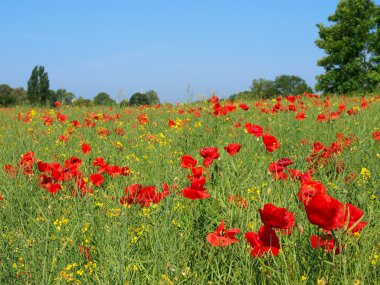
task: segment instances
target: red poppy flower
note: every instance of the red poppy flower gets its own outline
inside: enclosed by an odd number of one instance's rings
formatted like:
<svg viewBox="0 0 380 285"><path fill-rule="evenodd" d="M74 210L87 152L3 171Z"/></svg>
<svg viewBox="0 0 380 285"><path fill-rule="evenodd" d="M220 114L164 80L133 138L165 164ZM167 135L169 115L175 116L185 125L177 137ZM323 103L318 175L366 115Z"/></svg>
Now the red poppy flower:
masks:
<svg viewBox="0 0 380 285"><path fill-rule="evenodd" d="M263 129L258 125L254 125L248 122L246 123L245 124L245 128L247 132L254 135L254 136L259 137L263 135Z"/></svg>
<svg viewBox="0 0 380 285"><path fill-rule="evenodd" d="M80 127L80 122L76 120L74 120L71 122L72 126L76 127Z"/></svg>
<svg viewBox="0 0 380 285"><path fill-rule="evenodd" d="M7 165L4 165L4 169L8 176L12 178L16 176L17 172L17 168L9 164L5 164Z"/></svg>
<svg viewBox="0 0 380 285"><path fill-rule="evenodd" d="M61 103L57 101L57 102L54 103L56 107L58 107L62 104Z"/></svg>
<svg viewBox="0 0 380 285"><path fill-rule="evenodd" d="M64 135L60 135L58 138L58 140L62 141L63 142L67 142L69 138L69 137Z"/></svg>
<svg viewBox="0 0 380 285"><path fill-rule="evenodd" d="M336 120L340 118L340 112L331 112L329 115L329 119L334 120Z"/></svg>
<svg viewBox="0 0 380 285"><path fill-rule="evenodd" d="M176 125L176 124L171 118L170 120L169 118L168 125L169 128L177 126Z"/></svg>
<svg viewBox="0 0 380 285"><path fill-rule="evenodd" d="M130 171L129 167L125 166L124 165L121 169L120 167L120 174L124 176L128 176L130 175Z"/></svg>
<svg viewBox="0 0 380 285"><path fill-rule="evenodd" d="M281 166L286 167L293 164L294 162L289 158L281 158L281 159L277 161L277 164Z"/></svg>
<svg viewBox="0 0 380 285"><path fill-rule="evenodd" d="M340 248L335 246L335 241L332 235L328 234L324 234L323 236L312 235L310 239L311 244L314 249L323 248L324 248L325 251L329 253L333 253L336 255L340 253Z"/></svg>
<svg viewBox="0 0 380 285"><path fill-rule="evenodd" d="M97 173L95 174L91 174L89 178L92 183L96 186L100 186L103 183L104 179L102 175Z"/></svg>
<svg viewBox="0 0 380 285"><path fill-rule="evenodd" d="M266 253L276 256L280 250L280 245L279 240L274 230L266 226L262 226L258 233L250 232L245 232L245 237L250 245L250 252L253 257L260 257Z"/></svg>
<svg viewBox="0 0 380 285"><path fill-rule="evenodd" d="M108 175L113 176L111 177L116 177L120 175L120 170L119 166L116 165L112 166L108 165L106 169Z"/></svg>
<svg viewBox="0 0 380 285"><path fill-rule="evenodd" d="M292 179L297 180L302 176L302 172L300 170L294 169L287 169L288 172L292 178Z"/></svg>
<svg viewBox="0 0 380 285"><path fill-rule="evenodd" d="M345 216L343 204L339 201L328 195L319 194L319 195L313 196L307 204L305 204L305 208L308 219L311 223L317 225L322 228L326 230L338 229L343 227L345 222Z"/></svg>
<svg viewBox="0 0 380 285"><path fill-rule="evenodd" d="M281 171L279 172L274 172L273 174L273 178L275 181L278 180L286 180L287 178L287 173L286 175L285 171Z"/></svg>
<svg viewBox="0 0 380 285"><path fill-rule="evenodd" d="M327 120L327 119L326 115L322 114L319 114L317 117L316 121L322 122L326 122Z"/></svg>
<svg viewBox="0 0 380 285"><path fill-rule="evenodd" d="M68 118L68 116L61 113L57 113L57 119L62 123L64 123Z"/></svg>
<svg viewBox="0 0 380 285"><path fill-rule="evenodd" d="M205 181L206 183L206 178L202 176L197 177L193 175L194 176L189 176L190 182L191 180L191 185L182 190L182 195L187 198L194 200L199 199L205 199L210 197L210 194L205 191L208 189L204 188Z"/></svg>
<svg viewBox="0 0 380 285"><path fill-rule="evenodd" d="M269 164L268 171L273 172L271 173L276 173L281 172L285 170L285 167L277 162L273 162Z"/></svg>
<svg viewBox="0 0 380 285"><path fill-rule="evenodd" d="M316 153L320 152L323 148L324 147L323 143L319 142L314 142L312 148L313 148L313 152Z"/></svg>
<svg viewBox="0 0 380 285"><path fill-rule="evenodd" d="M239 107L245 111L249 110L249 108L246 104L242 103L243 104L239 104Z"/></svg>
<svg viewBox="0 0 380 285"><path fill-rule="evenodd" d="M268 203L264 205L263 209L258 210L260 214L262 220L265 226L278 229L284 229L288 230L289 229L293 226L295 222L295 218L293 213L289 212L286 208L281 208L277 207L274 205Z"/></svg>
<svg viewBox="0 0 380 285"><path fill-rule="evenodd" d="M192 156L188 155L183 155L181 160L181 164L180 164L182 168L190 168L194 167L197 163L197 159L196 161Z"/></svg>
<svg viewBox="0 0 380 285"><path fill-rule="evenodd" d="M372 135L375 140L379 141L380 139L380 131L376 131L378 132L374 132Z"/></svg>
<svg viewBox="0 0 380 285"><path fill-rule="evenodd" d="M293 103L295 102L296 98L295 96L285 96L285 98L288 102Z"/></svg>
<svg viewBox="0 0 380 285"><path fill-rule="evenodd" d="M228 152L228 154L231 156L233 156L239 152L241 147L239 144L233 143L231 144L226 147L223 148Z"/></svg>
<svg viewBox="0 0 380 285"><path fill-rule="evenodd" d="M306 119L306 117L305 113L301 112L302 113L298 113L295 117L296 119L302 121Z"/></svg>
<svg viewBox="0 0 380 285"><path fill-rule="evenodd" d="M57 194L60 189L61 189L61 185L58 183L53 183L55 184L51 184L46 187L46 188L48 191L49 192L52 194Z"/></svg>
<svg viewBox="0 0 380 285"><path fill-rule="evenodd" d="M357 115L359 112L357 109L351 108L347 111L347 114L351 116L352 115Z"/></svg>
<svg viewBox="0 0 380 285"><path fill-rule="evenodd" d="M82 151L84 154L88 154L91 150L91 146L85 143L83 143L81 147Z"/></svg>
<svg viewBox="0 0 380 285"><path fill-rule="evenodd" d="M216 147L206 147L200 150L201 157L202 156L204 159L203 164L205 167L209 167L212 163L214 159L218 158L220 154L219 155L218 148Z"/></svg>
<svg viewBox="0 0 380 285"><path fill-rule="evenodd" d="M127 203L130 204L140 204L141 207L148 207L152 203L158 204L164 198L170 194L169 187L166 183L162 183L163 191L157 194L157 187L153 185L144 187L140 184L133 184L125 188L125 195L120 199L120 203L123 205Z"/></svg>
<svg viewBox="0 0 380 285"><path fill-rule="evenodd" d="M226 230L226 228L223 219L221 223L214 232L207 235L206 239L210 245L218 247L223 247L231 245L233 243L238 243L238 241L235 237L235 235L239 233L241 229L235 228L228 230Z"/></svg>
<svg viewBox="0 0 380 285"><path fill-rule="evenodd" d="M308 202L313 196L322 194L326 194L326 190L324 186L321 182L311 180L302 182L301 187L297 195L298 198L302 203L307 204Z"/></svg>
<svg viewBox="0 0 380 285"><path fill-rule="evenodd" d="M346 213L346 220L348 219L347 231L351 233L359 232L369 223L361 221L364 215L364 213L361 209L350 204L346 204L346 209L345 207Z"/></svg>
<svg viewBox="0 0 380 285"><path fill-rule="evenodd" d="M268 152L272 152L279 148L279 143L275 137L271 135L263 134L263 142L267 151Z"/></svg>

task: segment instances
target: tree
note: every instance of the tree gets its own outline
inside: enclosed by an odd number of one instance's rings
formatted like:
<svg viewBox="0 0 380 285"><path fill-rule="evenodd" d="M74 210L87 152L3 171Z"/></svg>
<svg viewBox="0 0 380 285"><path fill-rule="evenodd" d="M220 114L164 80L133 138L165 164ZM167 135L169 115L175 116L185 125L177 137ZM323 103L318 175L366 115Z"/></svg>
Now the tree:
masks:
<svg viewBox="0 0 380 285"><path fill-rule="evenodd" d="M94 97L93 101L94 105L105 105L107 106L116 104L116 103L110 96L110 95L104 92L101 92Z"/></svg>
<svg viewBox="0 0 380 285"><path fill-rule="evenodd" d="M291 75L282 75L276 77L274 82L274 86L276 90L277 93L281 95L297 95L305 93L303 92L311 93L313 92L312 88L307 85L304 79L300 78L299 76Z"/></svg>
<svg viewBox="0 0 380 285"><path fill-rule="evenodd" d="M0 87L0 106L10 106L15 104L16 102L16 98L12 95L13 90L9 85L5 84L1 84Z"/></svg>
<svg viewBox="0 0 380 285"><path fill-rule="evenodd" d="M319 38L315 42L317 46L325 51L326 56L317 62L317 66L322 66L325 70L325 74L317 76L317 81L316 90L324 93L345 94L356 92L372 92L380 82L380 69L379 65L380 61L380 8L372 0L341 0L338 4L335 14L329 15L328 20L333 23L329 26L318 24L319 32Z"/></svg>
<svg viewBox="0 0 380 285"><path fill-rule="evenodd" d="M121 107L127 107L129 104L129 100L127 99L125 99L123 100L119 103L120 108Z"/></svg>
<svg viewBox="0 0 380 285"><path fill-rule="evenodd" d="M252 82L251 90L253 94L257 97L262 98L271 98L276 96L279 95L274 83L274 81L260 78L261 79L254 79Z"/></svg>
<svg viewBox="0 0 380 285"><path fill-rule="evenodd" d="M55 102L60 101L58 100L58 96L56 92L57 91L51 90L50 89L48 94L49 100L49 105L53 107L54 105L55 107Z"/></svg>
<svg viewBox="0 0 380 285"><path fill-rule="evenodd" d="M48 74L44 71L44 67L42 66L35 66L28 82L27 97L29 101L31 104L35 104L40 103L41 105L45 105L47 103L49 95L49 83Z"/></svg>
<svg viewBox="0 0 380 285"><path fill-rule="evenodd" d="M77 100L74 101L74 105L77 106L85 106L87 107L91 105L91 101L90 99L86 99L80 96Z"/></svg>
<svg viewBox="0 0 380 285"><path fill-rule="evenodd" d="M147 95L145 93L141 93L137 92L139 93L134 93L131 97L129 101L129 104L133 106L143 105L147 105L149 104L149 100Z"/></svg>
<svg viewBox="0 0 380 285"><path fill-rule="evenodd" d="M12 91L12 95L15 99L16 100L16 104L23 104L27 103L27 94L23 87L19 87L21 88L14 88Z"/></svg>
<svg viewBox="0 0 380 285"><path fill-rule="evenodd" d="M72 104L72 100L76 98L75 94L72 93L67 91L66 89L59 89L56 91L57 97L57 101L64 103L68 105Z"/></svg>
<svg viewBox="0 0 380 285"><path fill-rule="evenodd" d="M148 99L149 105L153 105L160 104L160 102L157 92L153 91L155 90L151 90L147 92L146 93Z"/></svg>

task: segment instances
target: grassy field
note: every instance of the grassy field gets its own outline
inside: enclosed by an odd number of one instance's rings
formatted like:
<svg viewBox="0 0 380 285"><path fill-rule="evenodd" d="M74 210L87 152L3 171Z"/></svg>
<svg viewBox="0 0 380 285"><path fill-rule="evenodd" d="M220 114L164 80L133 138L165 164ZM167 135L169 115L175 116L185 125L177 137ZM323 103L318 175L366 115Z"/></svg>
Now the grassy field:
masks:
<svg viewBox="0 0 380 285"><path fill-rule="evenodd" d="M380 207L379 203L380 171L380 96L363 98L355 97L321 98L305 95L272 100L239 103L219 102L215 96L208 101L190 105L165 105L146 108L82 108L61 106L54 109L28 108L0 109L0 284L321 284L378 284L380 277ZM322 201L318 209L305 211L309 201L300 201L299 190L312 181L318 181L328 195L338 200L334 205ZM284 218L284 213L262 219L258 210L268 203L288 210L295 221L282 228L267 225L269 221ZM342 203L345 215L340 226L322 226L316 219L328 224L340 218L330 211L337 203ZM347 202L365 212L353 221L353 212L347 217ZM223 148L233 143L240 145L240 150L233 157ZM266 237L257 235L263 225L270 232L268 248L264 248ZM313 249L311 236L320 240L320 245ZM227 233L231 228L240 229L234 238ZM247 236L256 237L254 244L248 242ZM223 220L227 231L217 228ZM209 235L215 231L214 243Z"/></svg>

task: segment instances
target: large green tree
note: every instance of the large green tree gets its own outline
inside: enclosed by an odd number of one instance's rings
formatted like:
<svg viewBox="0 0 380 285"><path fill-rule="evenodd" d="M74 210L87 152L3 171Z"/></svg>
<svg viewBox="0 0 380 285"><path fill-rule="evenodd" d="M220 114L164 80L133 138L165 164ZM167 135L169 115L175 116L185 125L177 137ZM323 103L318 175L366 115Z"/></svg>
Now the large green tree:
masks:
<svg viewBox="0 0 380 285"><path fill-rule="evenodd" d="M302 94L305 92L309 93L313 92L312 88L306 84L305 80L298 76L294 75L280 75L275 78L275 80L259 79L253 79L250 92L247 91L237 97L244 96L248 96L252 94L254 98L272 98L278 96L293 95L297 95Z"/></svg>
<svg viewBox="0 0 380 285"><path fill-rule="evenodd" d="M144 105L151 105L160 104L160 100L157 93L153 90L151 90L145 93L138 92L133 94L130 99L129 102L129 104L133 106Z"/></svg>
<svg viewBox="0 0 380 285"><path fill-rule="evenodd" d="M72 104L72 100L76 98L75 94L72 93L67 91L66 89L58 89L56 92L57 96L57 100L62 103L68 104L68 105Z"/></svg>
<svg viewBox="0 0 380 285"><path fill-rule="evenodd" d="M152 90L148 90L150 91L146 92L147 98L148 96L149 105L153 105L160 104L160 100L156 91Z"/></svg>
<svg viewBox="0 0 380 285"><path fill-rule="evenodd" d="M104 106L114 105L116 104L115 100L112 99L109 94L105 93L106 92L101 92L94 97L93 101L94 105L106 105Z"/></svg>
<svg viewBox="0 0 380 285"><path fill-rule="evenodd" d="M48 75L45 71L43 66L35 66L28 82L27 97L29 101L31 104L35 104L40 103L41 105L45 105L48 101L49 95L50 94L49 89L49 82Z"/></svg>
<svg viewBox="0 0 380 285"><path fill-rule="evenodd" d="M283 75L275 77L274 86L278 94L283 95L296 95L303 94L304 92L308 93L312 93L313 92L312 88L308 86L304 79L298 76L292 75Z"/></svg>
<svg viewBox="0 0 380 285"><path fill-rule="evenodd" d="M324 93L341 94L346 94L356 92L373 92L380 82L379 61L380 63L380 34L379 30L380 22L380 8L372 0L341 0L338 4L337 8L334 14L330 15L328 18L332 25L327 26L318 23L319 33L319 38L315 42L318 47L324 50L326 56L319 60L317 64L325 69L325 73L321 75L317 76L317 81L316 90Z"/></svg>
<svg viewBox="0 0 380 285"><path fill-rule="evenodd" d="M260 78L261 79L255 79L252 81L251 90L255 97L262 98L271 98L276 96L279 95L277 90L276 89L274 81Z"/></svg>
<svg viewBox="0 0 380 285"><path fill-rule="evenodd" d="M136 92L138 93L135 93L130 97L129 104L133 106L144 105L149 105L149 101L148 96L144 93Z"/></svg>
<svg viewBox="0 0 380 285"><path fill-rule="evenodd" d="M8 106L13 105L16 103L16 99L13 95L13 90L9 85L5 84L1 84L0 87L0 106Z"/></svg>

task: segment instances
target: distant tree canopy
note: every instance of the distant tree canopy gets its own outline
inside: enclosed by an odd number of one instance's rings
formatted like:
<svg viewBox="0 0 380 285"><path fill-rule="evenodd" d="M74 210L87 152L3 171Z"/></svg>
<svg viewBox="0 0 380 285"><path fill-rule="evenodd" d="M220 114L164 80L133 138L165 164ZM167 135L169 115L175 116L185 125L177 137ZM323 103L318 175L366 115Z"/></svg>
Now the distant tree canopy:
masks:
<svg viewBox="0 0 380 285"><path fill-rule="evenodd" d="M119 103L120 108L121 107L125 107L129 106L129 100L127 99L125 99L123 100Z"/></svg>
<svg viewBox="0 0 380 285"><path fill-rule="evenodd" d="M277 77L276 77L274 82L275 90L281 95L297 95L305 93L311 93L313 92L312 88L307 85L304 79L300 78L299 76L291 75L282 75Z"/></svg>
<svg viewBox="0 0 380 285"><path fill-rule="evenodd" d="M275 78L275 80L270 80L259 78L252 81L251 89L246 91L235 94L230 97L231 100L235 100L264 98L264 99L273 98L278 96L293 95L303 94L304 92L311 93L313 92L312 88L306 84L305 80L298 76L292 75L280 75Z"/></svg>
<svg viewBox="0 0 380 285"><path fill-rule="evenodd" d="M87 107L91 105L91 101L90 99L86 99L80 96L79 98L74 101L74 105L77 106L85 106Z"/></svg>
<svg viewBox="0 0 380 285"><path fill-rule="evenodd" d="M94 97L93 102L94 105L103 105L107 106L114 105L116 104L115 100L112 99L109 94L105 93L106 92L101 92Z"/></svg>
<svg viewBox="0 0 380 285"><path fill-rule="evenodd" d="M139 92L132 95L129 101L129 104L132 106L147 105L152 105L159 104L160 102L158 95L155 91L151 90L145 93L141 93Z"/></svg>
<svg viewBox="0 0 380 285"><path fill-rule="evenodd" d="M317 81L316 90L324 93L337 94L346 94L358 92L373 92L379 87L380 81L380 7L370 0L340 0L335 12L327 18L332 23L329 27L322 24L318 24L319 32L319 38L315 42L318 47L324 50L326 56L319 60L317 64L325 69L325 73L321 75L317 76Z"/></svg>
<svg viewBox="0 0 380 285"><path fill-rule="evenodd" d="M45 71L43 66L35 66L28 82L27 97L29 101L32 105L38 104L38 103L45 106L48 101L50 92L49 91L49 82L48 75Z"/></svg>
<svg viewBox="0 0 380 285"><path fill-rule="evenodd" d="M24 89L22 88L18 88L12 89L9 85L5 84L1 84L0 87L0 106L6 106L6 107L15 105L25 103L26 99L26 93Z"/></svg>
<svg viewBox="0 0 380 285"><path fill-rule="evenodd" d="M75 94L72 93L67 91L66 89L58 89L56 92L57 97L57 101L64 103L68 105L72 104L72 100L76 98Z"/></svg>

